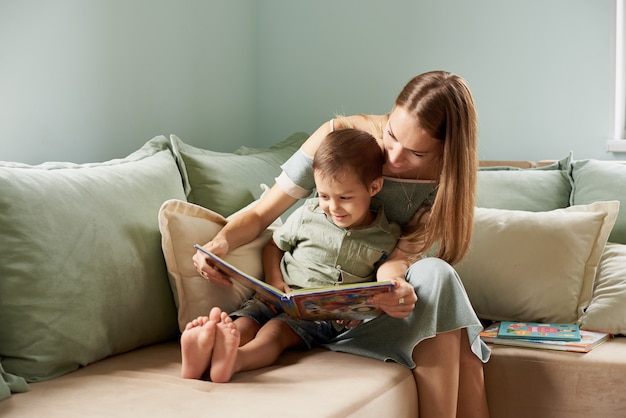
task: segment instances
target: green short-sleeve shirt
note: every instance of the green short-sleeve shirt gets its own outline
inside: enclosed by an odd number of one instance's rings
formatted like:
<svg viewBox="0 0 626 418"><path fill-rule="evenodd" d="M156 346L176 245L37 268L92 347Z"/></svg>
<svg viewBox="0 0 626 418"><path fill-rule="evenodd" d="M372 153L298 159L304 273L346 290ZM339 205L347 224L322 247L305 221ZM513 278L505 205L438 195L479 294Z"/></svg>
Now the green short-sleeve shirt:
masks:
<svg viewBox="0 0 626 418"><path fill-rule="evenodd" d="M332 222L321 209L317 197L308 200L289 217L284 224L273 235L274 243L285 252L280 266L284 281L292 288L305 288L327 286L336 284L374 281L377 264L386 258L393 249L401 232L399 225L389 222L385 216L382 204L376 200L372 200L371 210L377 213L375 219L369 226L347 229L339 227Z"/></svg>

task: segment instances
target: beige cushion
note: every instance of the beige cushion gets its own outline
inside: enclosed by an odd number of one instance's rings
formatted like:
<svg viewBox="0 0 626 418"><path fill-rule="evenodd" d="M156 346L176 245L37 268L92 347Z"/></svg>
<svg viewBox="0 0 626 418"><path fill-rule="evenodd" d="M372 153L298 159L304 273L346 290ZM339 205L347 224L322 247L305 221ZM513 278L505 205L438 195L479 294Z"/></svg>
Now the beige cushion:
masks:
<svg viewBox="0 0 626 418"><path fill-rule="evenodd" d="M577 353L496 345L492 345L492 354L490 360L484 365L485 383L491 418L623 418L626 410L626 396L624 396L624 377L626 373L626 338L620 337L603 343L587 353Z"/></svg>
<svg viewBox="0 0 626 418"><path fill-rule="evenodd" d="M579 322L583 329L603 331L615 334L626 334L626 244L608 243L602 256L597 274L593 296L589 305Z"/></svg>
<svg viewBox="0 0 626 418"><path fill-rule="evenodd" d="M236 374L228 385L208 381L180 378L180 349L178 341L152 346L107 359L55 380L31 385L31 391L0 402L0 416L8 418L103 418L242 417L305 418L336 417L418 417L415 379L410 370L398 364L380 361L364 357L318 349L307 351L286 351L273 366Z"/></svg>
<svg viewBox="0 0 626 418"><path fill-rule="evenodd" d="M592 295L595 275L606 242L617 215L620 203L612 201L541 212L477 208L475 216L475 228L468 256L456 267L479 318L495 320L565 322L576 322L588 305Z"/></svg>
<svg viewBox="0 0 626 418"><path fill-rule="evenodd" d="M202 315L207 315L212 307L217 306L228 312L236 309L251 296L251 291L236 282L230 287L212 284L198 274L193 264L192 257L195 253L194 244L203 245L212 239L227 222L227 218L200 206L180 200L168 200L162 206L159 213L159 225L162 237L162 247L170 282L178 313L178 324L181 331L190 320ZM231 251L225 258L229 262L245 272L258 278L263 278L261 255L263 246L271 236L272 231L279 222L279 220L253 241ZM244 210L252 206L248 205Z"/></svg>

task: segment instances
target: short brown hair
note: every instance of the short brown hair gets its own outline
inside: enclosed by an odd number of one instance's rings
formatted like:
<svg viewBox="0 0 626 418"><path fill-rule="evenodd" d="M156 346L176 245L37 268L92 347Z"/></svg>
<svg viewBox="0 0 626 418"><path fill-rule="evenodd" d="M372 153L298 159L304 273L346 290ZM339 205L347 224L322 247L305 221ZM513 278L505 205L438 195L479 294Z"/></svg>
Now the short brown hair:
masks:
<svg viewBox="0 0 626 418"><path fill-rule="evenodd" d="M313 170L323 177L330 177L336 179L341 175L347 172L355 174L367 188L375 179L382 177L382 167L385 162L385 158L381 148L375 138L368 133L357 129L348 128L334 131L328 134L315 153L313 161Z"/></svg>

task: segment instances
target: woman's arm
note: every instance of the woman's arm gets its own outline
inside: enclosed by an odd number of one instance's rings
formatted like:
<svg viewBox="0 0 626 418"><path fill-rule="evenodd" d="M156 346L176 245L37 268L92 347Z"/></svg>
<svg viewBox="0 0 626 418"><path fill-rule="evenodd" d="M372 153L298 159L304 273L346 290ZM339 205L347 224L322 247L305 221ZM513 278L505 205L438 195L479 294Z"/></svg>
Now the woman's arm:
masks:
<svg viewBox="0 0 626 418"><path fill-rule="evenodd" d="M250 210L241 213L230 220L211 241L202 246L206 249L221 257L225 256L234 249L253 240L278 217L294 204L298 200L285 192L275 183ZM205 278L213 283L231 286L231 282L208 264L205 256L199 251L193 255L194 267ZM321 142L330 130L330 125L327 121L311 135L302 146L305 153L311 156L315 153Z"/></svg>
<svg viewBox="0 0 626 418"><path fill-rule="evenodd" d="M396 287L392 292L376 295L373 299L373 303L390 316L398 318L406 318L413 310L417 301L417 296L413 287L406 281L405 276L406 272L410 265L410 259L407 253L397 247L392 252L389 257L377 270L377 281L392 281Z"/></svg>
<svg viewBox="0 0 626 418"><path fill-rule="evenodd" d="M418 298L412 285L406 281L406 270L422 255L418 254L422 247L420 239L413 236L413 239L401 238L396 246L388 258L377 270L377 281L384 281L391 280L396 285L394 291L389 293L379 295L374 298L374 303L391 317L403 318L409 315L413 310ZM426 208L417 211L413 219L409 224L409 228L414 230L421 225L423 227L427 223L430 213Z"/></svg>
<svg viewBox="0 0 626 418"><path fill-rule="evenodd" d="M268 192L264 194L254 207L247 211L242 213L230 220L224 228L215 236L213 240L204 246L208 249L212 248L217 255L222 256L226 255L229 251L254 239L277 218L298 200L285 192L275 183ZM302 146L303 151L310 156L314 155L321 142L330 131L330 125L327 121L315 131L305 142Z"/></svg>
<svg viewBox="0 0 626 418"><path fill-rule="evenodd" d="M232 218L218 233L214 238L203 246L207 250L219 256L223 257L232 250L255 239L258 235L286 210L298 200L285 193L279 186L274 185L252 208ZM213 283L232 287L231 281L223 276L208 263L204 254L198 251L193 256L193 262L196 269L203 277Z"/></svg>

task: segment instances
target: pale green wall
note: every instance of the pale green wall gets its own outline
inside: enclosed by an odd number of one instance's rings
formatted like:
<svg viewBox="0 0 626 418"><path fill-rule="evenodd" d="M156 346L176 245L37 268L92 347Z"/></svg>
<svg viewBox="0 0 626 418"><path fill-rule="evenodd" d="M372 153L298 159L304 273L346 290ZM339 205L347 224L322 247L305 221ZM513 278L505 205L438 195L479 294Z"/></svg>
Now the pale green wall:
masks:
<svg viewBox="0 0 626 418"><path fill-rule="evenodd" d="M572 149L575 157L611 159L615 156L604 151L609 132L610 90L611 0L536 0L514 1L490 0L370 0L316 1L264 0L258 11L258 117L261 136L267 143L299 128L310 131L335 113L384 112L390 109L399 90L414 74L433 69L444 69L458 73L466 78L475 95L480 117L480 157L488 159L542 159L563 157Z"/></svg>
<svg viewBox="0 0 626 418"><path fill-rule="evenodd" d="M518 2L497 0L119 0L0 0L0 159L36 163L47 160L100 161L128 154L155 135L174 133L191 144L228 152L239 145L267 146L299 130L311 131L335 113L382 112L389 110L398 91L411 76L437 67L464 75L475 95L480 117L480 157L526 159L560 158L573 149L575 158L625 158L603 152L609 129L611 0L527 0Z"/></svg>
<svg viewBox="0 0 626 418"><path fill-rule="evenodd" d="M230 151L235 143L248 141L255 133L255 47L256 4L255 0L0 0L0 159L36 163L47 160L100 161L127 155L155 135L175 133L186 142Z"/></svg>

